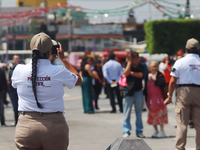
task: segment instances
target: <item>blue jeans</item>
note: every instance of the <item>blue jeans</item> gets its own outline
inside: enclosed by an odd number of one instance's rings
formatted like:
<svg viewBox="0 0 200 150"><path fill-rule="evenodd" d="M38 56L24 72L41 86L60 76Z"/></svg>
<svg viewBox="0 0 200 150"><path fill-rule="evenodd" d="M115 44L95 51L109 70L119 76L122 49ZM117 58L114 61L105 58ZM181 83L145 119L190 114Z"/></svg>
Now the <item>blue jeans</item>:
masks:
<svg viewBox="0 0 200 150"><path fill-rule="evenodd" d="M13 107L15 122L15 126L17 124L18 120L18 98L17 91L15 90L7 92L9 93L9 96L11 100Z"/></svg>
<svg viewBox="0 0 200 150"><path fill-rule="evenodd" d="M133 104L134 104L135 111L136 117L136 135L138 135L142 133L143 127L142 119L141 116L142 118L143 102L143 96L142 91L137 91L139 92L135 92L134 95L130 96L128 96L124 97L123 102L123 112L124 116L123 129L123 134L127 133L130 134L130 130L132 129L130 122L131 112Z"/></svg>

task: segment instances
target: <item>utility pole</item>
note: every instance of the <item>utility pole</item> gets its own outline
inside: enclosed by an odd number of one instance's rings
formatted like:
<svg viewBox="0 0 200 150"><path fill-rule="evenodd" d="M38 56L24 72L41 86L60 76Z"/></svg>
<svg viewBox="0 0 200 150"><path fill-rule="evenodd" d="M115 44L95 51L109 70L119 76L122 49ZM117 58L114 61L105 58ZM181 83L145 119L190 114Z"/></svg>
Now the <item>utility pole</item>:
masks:
<svg viewBox="0 0 200 150"><path fill-rule="evenodd" d="M151 15L152 17L151 12L151 0L149 0L149 20L150 22L152 20Z"/></svg>
<svg viewBox="0 0 200 150"><path fill-rule="evenodd" d="M185 13L185 18L190 18L190 2L191 1L187 0L186 4Z"/></svg>
<svg viewBox="0 0 200 150"><path fill-rule="evenodd" d="M3 35L2 30L2 26L0 24L0 48L3 49L2 46L3 40L2 42ZM1 1L1 0L0 1L0 14L2 12ZM3 60L3 55L1 55L1 60Z"/></svg>
<svg viewBox="0 0 200 150"><path fill-rule="evenodd" d="M16 50L16 29L17 31L16 26L16 17L14 17L13 20L13 26L14 24L13 29L13 35L12 48L14 50Z"/></svg>
<svg viewBox="0 0 200 150"><path fill-rule="evenodd" d="M45 24L47 24L47 14L48 10L44 10L46 11L45 16ZM48 6L47 4L47 0L44 0L45 8L46 9L48 9L47 5Z"/></svg>
<svg viewBox="0 0 200 150"><path fill-rule="evenodd" d="M68 8L67 10L67 14L66 15L67 19L68 31L68 54L72 53L71 52L71 35L72 33L71 28L72 30L71 26L71 22L72 18L70 14L70 10Z"/></svg>
<svg viewBox="0 0 200 150"><path fill-rule="evenodd" d="M2 26L0 24L0 39L1 37L0 42L0 46L1 44L0 48L2 48L2 41L3 35L2 30ZM0 14L2 11L1 0L0 1Z"/></svg>

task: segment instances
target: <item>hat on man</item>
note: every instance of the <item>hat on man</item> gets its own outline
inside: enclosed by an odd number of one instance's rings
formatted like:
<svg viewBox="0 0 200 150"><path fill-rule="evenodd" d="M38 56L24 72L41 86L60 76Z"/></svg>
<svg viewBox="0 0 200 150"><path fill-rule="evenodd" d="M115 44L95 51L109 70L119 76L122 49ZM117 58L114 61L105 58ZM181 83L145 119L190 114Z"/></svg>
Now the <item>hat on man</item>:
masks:
<svg viewBox="0 0 200 150"><path fill-rule="evenodd" d="M139 56L139 53L135 52L136 51L132 51L131 54L132 57Z"/></svg>
<svg viewBox="0 0 200 150"><path fill-rule="evenodd" d="M199 50L200 48L200 46L198 40L197 40L193 38L192 38L188 40L186 44L186 48L189 50Z"/></svg>
<svg viewBox="0 0 200 150"><path fill-rule="evenodd" d="M37 50L42 54L44 54L50 50L51 50L51 49L53 45L51 38L49 36L43 32L40 33L35 35L34 35L31 40L30 45L31 50Z"/></svg>

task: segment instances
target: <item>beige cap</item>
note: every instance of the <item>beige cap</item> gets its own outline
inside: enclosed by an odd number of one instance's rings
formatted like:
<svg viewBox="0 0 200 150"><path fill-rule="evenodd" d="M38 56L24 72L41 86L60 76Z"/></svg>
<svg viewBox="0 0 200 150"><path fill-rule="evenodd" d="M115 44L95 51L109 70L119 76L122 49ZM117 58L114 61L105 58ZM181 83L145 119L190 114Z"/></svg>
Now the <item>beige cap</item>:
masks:
<svg viewBox="0 0 200 150"><path fill-rule="evenodd" d="M186 48L189 50L199 50L200 48L200 46L198 40L197 40L193 38L192 38L188 40L186 44Z"/></svg>
<svg viewBox="0 0 200 150"><path fill-rule="evenodd" d="M51 38L46 34L43 32L40 33L35 35L34 35L31 40L30 45L31 50L37 50L42 54L43 54L49 51L49 49L50 51L53 45Z"/></svg>

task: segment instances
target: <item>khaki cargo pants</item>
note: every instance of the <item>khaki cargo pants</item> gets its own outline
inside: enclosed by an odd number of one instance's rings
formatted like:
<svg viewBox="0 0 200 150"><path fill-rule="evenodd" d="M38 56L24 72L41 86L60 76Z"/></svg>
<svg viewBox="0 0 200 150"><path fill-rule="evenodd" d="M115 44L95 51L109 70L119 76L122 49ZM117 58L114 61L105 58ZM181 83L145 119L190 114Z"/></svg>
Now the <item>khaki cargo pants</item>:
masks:
<svg viewBox="0 0 200 150"><path fill-rule="evenodd" d="M176 117L177 123L177 133L176 138L177 140L176 145L176 149L179 150L185 150L186 141L187 135L187 129L188 123L190 116L191 115L194 125L196 132L196 150L200 150L200 89L199 87L195 87L183 86L177 89L176 105L175 110Z"/></svg>
<svg viewBox="0 0 200 150"><path fill-rule="evenodd" d="M17 150L67 150L69 142L69 136L68 138L69 130L69 129L64 117L62 113L52 113L46 114L48 113L28 112L23 113L20 113L18 123L16 127L15 136L15 142Z"/></svg>

